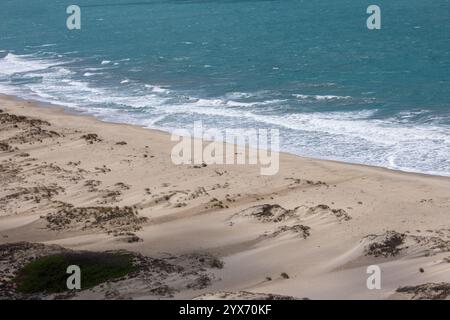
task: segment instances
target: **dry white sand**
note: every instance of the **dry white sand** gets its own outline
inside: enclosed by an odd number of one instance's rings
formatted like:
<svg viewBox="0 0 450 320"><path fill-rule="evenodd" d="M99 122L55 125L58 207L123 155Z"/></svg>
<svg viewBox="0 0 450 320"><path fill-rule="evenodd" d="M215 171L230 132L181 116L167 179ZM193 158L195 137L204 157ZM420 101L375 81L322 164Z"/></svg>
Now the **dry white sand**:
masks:
<svg viewBox="0 0 450 320"><path fill-rule="evenodd" d="M179 265L189 263L192 254L206 254L221 260L224 266L205 266L208 280L197 286L188 285L176 277L159 279L169 290L156 290L137 281L117 287L114 296L100 289L78 293L78 298L192 298L200 296L207 298L252 298L252 293L293 296L297 298L326 299L444 298L450 294L450 178L398 172L380 168L304 158L286 154L280 154L280 172L273 176L262 176L256 165L210 165L198 168L191 165L174 165L169 156L174 143L166 133L129 125L105 123L88 116L68 114L62 108L37 106L33 103L4 96L0 98L0 237L0 244L6 245L21 241L57 245L68 249L97 251L124 249L150 257L177 259ZM368 265L378 265L381 269L381 290L369 290L366 285ZM0 262L0 269L9 266L4 258ZM396 292L398 287L413 286L403 292ZM204 268L191 262L190 268ZM448 283L438 288L432 283Z"/></svg>

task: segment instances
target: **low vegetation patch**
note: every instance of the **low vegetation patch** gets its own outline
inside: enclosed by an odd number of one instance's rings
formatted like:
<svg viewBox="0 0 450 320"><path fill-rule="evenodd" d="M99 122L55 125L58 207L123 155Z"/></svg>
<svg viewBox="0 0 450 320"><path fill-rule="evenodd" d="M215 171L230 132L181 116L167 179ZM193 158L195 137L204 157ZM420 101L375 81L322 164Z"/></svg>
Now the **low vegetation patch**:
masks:
<svg viewBox="0 0 450 320"><path fill-rule="evenodd" d="M395 256L400 253L402 249L401 245L403 245L407 235L393 231L387 231L386 233L380 236L372 236L372 242L366 248L366 255L370 255L376 257L380 257L380 256L384 257Z"/></svg>
<svg viewBox="0 0 450 320"><path fill-rule="evenodd" d="M137 210L131 207L75 207L69 204L64 204L58 211L48 214L45 218L47 222L47 227L52 230L58 231L65 230L100 230L118 235L139 230L142 224L148 220L144 217L139 217Z"/></svg>
<svg viewBox="0 0 450 320"><path fill-rule="evenodd" d="M411 299L416 300L447 300L450 296L450 283L428 283L416 286L411 286L401 287L396 290L398 292L412 295Z"/></svg>
<svg viewBox="0 0 450 320"><path fill-rule="evenodd" d="M86 140L89 144L93 144L95 142L100 142L102 141L97 134L90 133L88 134L82 135L81 138L82 139Z"/></svg>
<svg viewBox="0 0 450 320"><path fill-rule="evenodd" d="M58 293L68 291L66 283L67 279L70 275L66 273L68 266L73 265L79 266L81 270L81 289L90 288L107 281L123 277L135 270L133 262L133 256L130 254L118 252L113 253L109 252L84 252L72 253L70 252L41 257L29 263L19 270L15 279L17 291L24 293Z"/></svg>

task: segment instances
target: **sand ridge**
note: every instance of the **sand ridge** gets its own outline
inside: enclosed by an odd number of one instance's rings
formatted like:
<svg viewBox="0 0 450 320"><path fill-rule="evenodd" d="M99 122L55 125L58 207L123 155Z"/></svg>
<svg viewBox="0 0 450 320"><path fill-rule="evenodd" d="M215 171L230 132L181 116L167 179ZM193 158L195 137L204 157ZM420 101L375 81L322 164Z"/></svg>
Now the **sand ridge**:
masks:
<svg viewBox="0 0 450 320"><path fill-rule="evenodd" d="M71 250L105 251L112 250L126 250L155 260L166 255L182 264L190 263L192 256L207 255L221 262L221 268L210 268L194 263L192 269L201 274L206 267L208 280L200 281L204 285L190 285L160 277L160 285L142 286L134 282L136 290L129 286L117 287L114 294L105 294L106 289L100 288L65 298L89 297L98 298L159 298L232 297L251 298L252 294L315 299L371 299L433 297L447 299L445 285L450 279L450 248L449 241L450 219L450 179L392 171L380 168L304 158L286 154L280 154L280 172L273 176L260 176L258 166L244 165L175 165L169 160L172 143L166 133L128 125L105 123L88 116L68 114L60 108L37 106L30 102L1 97L0 105L0 244L9 245L26 242L31 246L39 244ZM366 267L375 263L384 271L381 290L368 290L366 286ZM417 295L424 290L430 293L439 290L439 294Z"/></svg>

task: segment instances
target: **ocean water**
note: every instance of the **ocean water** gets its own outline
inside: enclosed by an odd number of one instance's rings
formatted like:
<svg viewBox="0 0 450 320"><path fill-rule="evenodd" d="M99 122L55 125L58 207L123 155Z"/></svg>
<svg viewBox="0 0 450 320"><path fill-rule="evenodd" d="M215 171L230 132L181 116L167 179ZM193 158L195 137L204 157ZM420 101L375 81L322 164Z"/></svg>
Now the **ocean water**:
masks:
<svg viewBox="0 0 450 320"><path fill-rule="evenodd" d="M54 0L50 1L0 0L0 92L63 105L76 111L89 113L108 121L131 123L170 131L176 128L192 128L194 121L202 120L204 127L225 128L276 128L280 130L282 150L301 155L381 166L401 170L450 176L450 2L446 0L376 0L382 11L382 30L369 31L366 26L366 8L375 1L347 0L334 1L280 0L265 1L249 0L137 0ZM72 4L80 5L82 15L82 29L70 32L66 27L66 7Z"/></svg>

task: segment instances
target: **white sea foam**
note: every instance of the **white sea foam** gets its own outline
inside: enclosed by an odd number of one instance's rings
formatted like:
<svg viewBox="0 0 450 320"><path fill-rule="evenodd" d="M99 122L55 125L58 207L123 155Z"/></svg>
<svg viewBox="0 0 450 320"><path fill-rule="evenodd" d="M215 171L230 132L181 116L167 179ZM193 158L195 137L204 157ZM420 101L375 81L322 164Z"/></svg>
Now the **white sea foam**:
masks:
<svg viewBox="0 0 450 320"><path fill-rule="evenodd" d="M4 57L0 59L0 74L7 75L12 75L17 73L21 73L46 69L50 67L56 63L42 61L44 60L30 59L26 59L23 57L31 57L29 56L20 56L10 53L9 53Z"/></svg>
<svg viewBox="0 0 450 320"><path fill-rule="evenodd" d="M93 72L98 71L106 70L106 68L92 67L88 67L90 68L85 68L84 71L88 72L95 71Z"/></svg>
<svg viewBox="0 0 450 320"><path fill-rule="evenodd" d="M144 86L149 89L151 89L152 92L159 93L168 93L171 91L167 88L161 87L161 86L145 84Z"/></svg>
<svg viewBox="0 0 450 320"><path fill-rule="evenodd" d="M98 75L102 75L103 73L87 72L86 72L82 75L85 77L90 77Z"/></svg>
<svg viewBox="0 0 450 320"><path fill-rule="evenodd" d="M297 94L293 94L293 96L301 100L315 100L319 101L336 100L347 100L353 98L349 96L325 95L313 95Z"/></svg>
<svg viewBox="0 0 450 320"><path fill-rule="evenodd" d="M219 108L207 108L204 100L193 103L169 107L167 111L174 113L186 113L208 115L246 119L251 119L258 122L293 130L315 132L320 132L332 135L337 135L346 136L350 138L358 138L368 142L383 145L390 145L402 143L409 141L415 141L438 140L450 144L450 133L438 127L417 125L412 127L406 127L394 122L371 119L369 118L378 110L364 110L357 112L323 112L270 115L266 115L258 114L252 111L234 110ZM224 103L219 100L207 101L210 106L216 106Z"/></svg>
<svg viewBox="0 0 450 320"><path fill-rule="evenodd" d="M52 43L48 44L44 44L35 46L25 46L28 48L32 48L51 47L56 46L56 44Z"/></svg>
<svg viewBox="0 0 450 320"><path fill-rule="evenodd" d="M95 86L90 77L100 70L106 73L108 68L82 68L85 79L76 78L77 74L58 61L40 59L30 56L19 56L9 52L4 58L0 58L0 91L52 103L58 103L80 111L88 112L108 121L125 122L166 129L177 126L186 126L198 118L208 120L216 127L225 126L227 123L279 128L284 135L283 149L295 153L333 159L379 165L392 168L445 175L450 175L450 133L448 129L433 122L422 125L409 119L428 113L428 109L399 113L394 117L381 120L374 117L378 110L368 109L360 111L334 112L309 112L293 111L289 113L277 111L279 107L289 101L285 99L273 99L280 97L280 93L264 91L252 92L231 92L221 97L213 98L199 98L178 93L163 86L126 82L133 90L125 90L118 85L114 88ZM325 95L309 95L295 94L293 98L313 103L323 101L365 100L347 96ZM20 73L24 77L38 77L42 81L30 81L18 86L12 86L4 79ZM269 114L262 112L268 109L274 111Z"/></svg>

